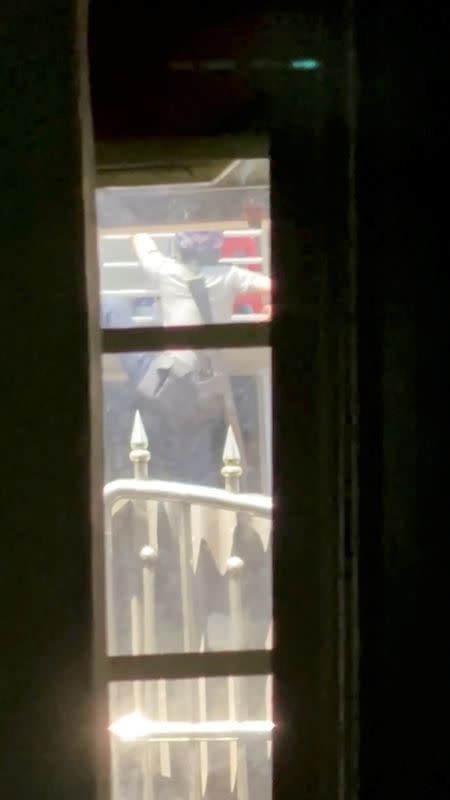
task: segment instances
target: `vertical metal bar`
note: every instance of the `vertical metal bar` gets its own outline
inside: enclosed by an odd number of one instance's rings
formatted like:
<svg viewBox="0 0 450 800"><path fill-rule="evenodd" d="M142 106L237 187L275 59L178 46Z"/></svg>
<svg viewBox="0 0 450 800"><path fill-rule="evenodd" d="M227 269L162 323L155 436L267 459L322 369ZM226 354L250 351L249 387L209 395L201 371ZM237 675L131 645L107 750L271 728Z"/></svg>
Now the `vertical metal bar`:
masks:
<svg viewBox="0 0 450 800"><path fill-rule="evenodd" d="M143 628L142 621L142 606L138 598L135 594L131 600L132 647L132 655L138 655L142 653L142 632ZM152 800L154 795L153 788L153 780L149 755L148 746L146 742L141 749L142 787L142 800ZM133 681L133 694L135 711L145 712L145 684L139 681Z"/></svg>
<svg viewBox="0 0 450 800"><path fill-rule="evenodd" d="M258 371L255 377L257 384L258 426L259 440L261 488L262 493L267 494L271 494L272 488L272 449L271 400L270 396L271 388L270 367L268 363L268 366ZM268 361L270 356L268 352Z"/></svg>
<svg viewBox="0 0 450 800"><path fill-rule="evenodd" d="M260 254L262 258L262 271L264 275L270 276L271 270L271 252L270 229L270 220L263 220L261 226L260 249Z"/></svg>
<svg viewBox="0 0 450 800"><path fill-rule="evenodd" d="M120 751L118 743L115 738L111 733L110 738L111 771L111 782L112 800L120 800Z"/></svg>
<svg viewBox="0 0 450 800"><path fill-rule="evenodd" d="M229 596L231 624L232 646L234 650L241 650L245 648L245 629L244 625L241 581L244 564L243 560L235 555L228 559ZM246 742L238 741L237 752L237 788L238 800L249 800L248 763ZM245 720L248 715L248 709L245 689L242 678L234 678L233 685L234 702L237 716L239 720Z"/></svg>
<svg viewBox="0 0 450 800"><path fill-rule="evenodd" d="M148 573L150 571L143 567L142 584L137 590L138 594L132 598L132 647L133 655L139 653L146 652L146 645L154 643L153 604L145 603L146 584L150 591L153 579ZM139 411L136 411L130 441L130 458L134 468L134 479L139 480L148 480L148 464L151 458L149 450L147 435ZM142 746L141 758L142 772L142 792L143 800L153 800L154 792L151 744L145 742ZM133 504L133 543L137 542L139 547L147 540L148 532L147 502L135 500ZM149 687L144 683L134 682L133 687L135 709L144 712L148 697ZM141 560L145 546L140 551ZM152 712L155 704L151 703L150 707Z"/></svg>
<svg viewBox="0 0 450 800"><path fill-rule="evenodd" d="M142 638L141 634L142 626L142 613L138 596L134 594L131 599L131 623L132 645L132 656L139 655L142 653ZM142 685L140 681L133 681L133 689L134 707L135 711L144 711L144 707Z"/></svg>
<svg viewBox="0 0 450 800"><path fill-rule="evenodd" d="M240 649L243 638L242 623L242 603L232 576L242 569L243 562L235 557L231 557L227 563L227 569L229 581L229 597L231 633L232 641L231 645L233 649ZM225 490L234 493L239 493L242 470L241 455L231 426L227 433L223 454L223 467L221 471L225 481ZM246 780L246 768L242 767L243 760L242 755L242 749L239 742L230 742L230 762L231 792L234 788L234 781L236 780L238 787L239 800L244 800L245 793L241 799L241 786L248 786L248 780ZM236 679L230 676L228 683L229 706L228 713L237 719L240 712L239 699L239 686ZM240 524L240 516L238 515L236 523Z"/></svg>
<svg viewBox="0 0 450 800"><path fill-rule="evenodd" d="M107 630L106 638L108 654L113 655L118 655L114 607L114 567L112 509L107 503L105 510L105 555L106 561L105 570L106 592Z"/></svg>
<svg viewBox="0 0 450 800"><path fill-rule="evenodd" d="M194 602L192 560L193 555L192 550L192 542L190 516L190 506L186 504L178 504L176 511L176 516L178 520L179 536L180 572L182 605L183 615L183 648L185 652L191 652L196 650L198 646L195 621L194 616Z"/></svg>
<svg viewBox="0 0 450 800"><path fill-rule="evenodd" d="M273 719L273 675L268 675L266 680L265 703L265 713L266 719L271 720ZM273 620L272 620L269 627L265 645L267 649L271 650L273 647ZM272 759L273 747L272 738L267 741L267 754L268 760L270 763Z"/></svg>
<svg viewBox="0 0 450 800"><path fill-rule="evenodd" d="M183 618L183 643L185 652L190 652L200 649L196 627L193 579L193 557L190 504L179 504L177 511L177 515L179 522L179 541L181 589ZM202 754L200 742L189 742L191 761L189 765L190 784L189 789L189 800L200 800L202 795L202 784L201 779L202 767L201 760ZM189 701L191 721L196 722L199 716L200 702L199 688L197 684L190 684Z"/></svg>
<svg viewBox="0 0 450 800"><path fill-rule="evenodd" d="M167 683L163 680L157 681L158 705L158 716L161 722L168 722L167 696ZM169 742L160 742L160 763L161 775L170 778L172 773L170 747Z"/></svg>
<svg viewBox="0 0 450 800"><path fill-rule="evenodd" d="M261 425L263 429L263 455L262 459L263 465L263 472L262 491L267 494L272 494L272 446L271 423L271 378L270 369L265 369L257 376L258 386L258 401ZM271 239L270 234L271 228L271 224L270 220L262 220L260 243L261 241L262 272L269 277L271 274Z"/></svg>
<svg viewBox="0 0 450 800"><path fill-rule="evenodd" d="M155 652L156 646L154 610L155 606L155 592L154 585L155 581L156 551L149 545L142 548L140 555L143 566L142 576L143 584L143 653L150 653ZM154 758L155 746L149 741L145 747L144 757L145 761L144 783L145 787L144 800L153 800L154 794ZM155 699L156 695L154 683L150 682L144 686L144 701L150 717L154 718L156 711L156 704Z"/></svg>
<svg viewBox="0 0 450 800"><path fill-rule="evenodd" d="M118 655L114 608L114 570L112 524L112 508L107 504L105 508L105 554L106 562L105 567L107 627L106 638L108 654ZM112 796L115 800L119 799L120 779L120 752L113 736L110 736L110 745L111 785ZM119 690L115 683L109 685L108 702L108 715L110 720L120 713Z"/></svg>
<svg viewBox="0 0 450 800"><path fill-rule="evenodd" d="M148 476L148 463L150 459L150 453L148 447L148 440L139 411L136 411L130 441L130 460L133 465L134 479L139 480L146 480ZM144 632L147 622L145 618L145 608L142 595L143 587L138 582L134 589L135 595L131 600L132 622L132 654L142 653ZM130 543L130 551L137 545L139 552L147 537L147 505L145 500L134 500L132 503L133 517L132 539ZM133 684L134 707L143 711L144 699L144 690Z"/></svg>
<svg viewBox="0 0 450 800"><path fill-rule="evenodd" d="M269 675L266 680L265 699L265 714L267 719L271 721L273 714L272 715L273 698L273 676ZM270 763L272 756L272 741L270 738L267 743L267 758Z"/></svg>

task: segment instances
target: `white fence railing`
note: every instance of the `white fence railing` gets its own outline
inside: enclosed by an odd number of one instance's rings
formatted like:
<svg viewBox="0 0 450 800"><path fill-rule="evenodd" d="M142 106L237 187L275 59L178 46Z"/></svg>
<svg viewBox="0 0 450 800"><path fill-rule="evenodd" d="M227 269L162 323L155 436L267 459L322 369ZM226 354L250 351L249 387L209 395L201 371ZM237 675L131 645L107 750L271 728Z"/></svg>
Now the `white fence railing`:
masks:
<svg viewBox="0 0 450 800"><path fill-rule="evenodd" d="M104 489L107 593L107 634L109 655L131 655L192 652L208 650L245 650L271 646L272 619L271 598L271 541L272 497L240 493L241 459L233 432L229 428L223 454L224 489L149 479L150 448L142 421L137 411L132 429L130 458L134 466L134 478L111 481ZM220 692L213 680L137 682L111 685L110 699L114 799L141 800L158 797L161 780L186 782L176 790L194 799L228 797L236 791L237 800L252 800L256 784L252 769L269 769L271 748L271 677L241 678L231 676L222 680ZM228 749L226 760L214 749L219 741ZM248 752L251 747L261 748L252 756L250 769ZM216 787L212 794L207 790L212 781ZM130 778L138 770L140 780Z"/></svg>

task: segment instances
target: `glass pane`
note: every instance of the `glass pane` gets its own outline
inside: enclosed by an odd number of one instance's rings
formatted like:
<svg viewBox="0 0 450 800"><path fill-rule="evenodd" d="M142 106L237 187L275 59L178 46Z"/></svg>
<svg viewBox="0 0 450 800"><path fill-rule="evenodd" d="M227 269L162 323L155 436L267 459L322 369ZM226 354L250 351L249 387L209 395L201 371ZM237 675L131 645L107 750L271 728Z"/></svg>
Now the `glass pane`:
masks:
<svg viewBox="0 0 450 800"><path fill-rule="evenodd" d="M125 327L149 325L198 325L206 322L255 321L266 319L270 309L269 161L264 159L234 161L228 164L211 164L210 179L195 182L194 166L188 173L186 183L129 187L113 187L97 190L98 247L101 276L102 327Z"/></svg>
<svg viewBox="0 0 450 800"><path fill-rule="evenodd" d="M216 351L180 351L110 354L103 355L105 481L131 477L143 469L130 453L136 410L140 414L151 456L145 468L151 478L220 487L224 488L223 455L228 426L232 425L238 446L242 472L239 483L241 491L271 493L271 348L235 348ZM145 434L135 430L134 437Z"/></svg>
<svg viewBox="0 0 450 800"><path fill-rule="evenodd" d="M110 685L110 730L113 800L146 800L152 796L158 800L185 798L219 800L235 797L247 800L271 800L272 714L272 676L213 678L193 680L116 683Z"/></svg>
<svg viewBox="0 0 450 800"><path fill-rule="evenodd" d="M126 354L116 357L104 356L105 521L109 602L108 632L110 654L126 654L255 648L268 646L271 626L271 426L270 352L269 348L241 349L212 352L212 372L198 370L197 356L206 357L205 353ZM155 387L154 378L164 379L159 393ZM180 368L190 364L191 372Z"/></svg>

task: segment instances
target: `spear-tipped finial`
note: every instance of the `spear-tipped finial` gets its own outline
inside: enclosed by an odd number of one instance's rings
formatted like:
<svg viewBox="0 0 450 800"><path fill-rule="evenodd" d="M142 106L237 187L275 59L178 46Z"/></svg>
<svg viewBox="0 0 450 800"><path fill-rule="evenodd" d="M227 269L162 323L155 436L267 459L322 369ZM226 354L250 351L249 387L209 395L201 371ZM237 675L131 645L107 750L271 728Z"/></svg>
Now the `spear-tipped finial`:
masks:
<svg viewBox="0 0 450 800"><path fill-rule="evenodd" d="M229 426L227 433L223 454L223 466L221 473L225 480L225 487L227 491L234 492L239 492L239 480L242 474L241 460L241 456L234 432L231 426Z"/></svg>
<svg viewBox="0 0 450 800"><path fill-rule="evenodd" d="M135 479L146 479L148 476L148 463L151 457L149 449L149 444L148 439L141 416L138 409L135 414L132 431L130 439L130 459L134 465Z"/></svg>

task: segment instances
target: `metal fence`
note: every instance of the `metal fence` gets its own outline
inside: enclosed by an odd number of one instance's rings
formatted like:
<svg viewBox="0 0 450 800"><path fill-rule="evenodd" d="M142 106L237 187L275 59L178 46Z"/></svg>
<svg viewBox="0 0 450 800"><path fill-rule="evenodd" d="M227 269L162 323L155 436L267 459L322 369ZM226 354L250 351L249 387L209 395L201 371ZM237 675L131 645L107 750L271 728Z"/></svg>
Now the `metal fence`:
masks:
<svg viewBox="0 0 450 800"><path fill-rule="evenodd" d="M132 655L170 653L237 650L270 647L272 631L271 542L272 499L268 496L240 494L241 458L233 431L229 428L224 446L222 472L225 488L212 488L151 479L151 448L139 412L135 415L130 444L130 456L135 478L111 481L104 488L108 627L108 646L110 655ZM186 796L191 800L236 798L243 800L270 798L271 678L266 676L240 677L189 681L164 681L111 684L110 705L114 800L180 800Z"/></svg>

